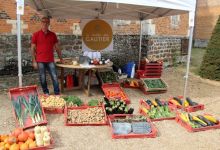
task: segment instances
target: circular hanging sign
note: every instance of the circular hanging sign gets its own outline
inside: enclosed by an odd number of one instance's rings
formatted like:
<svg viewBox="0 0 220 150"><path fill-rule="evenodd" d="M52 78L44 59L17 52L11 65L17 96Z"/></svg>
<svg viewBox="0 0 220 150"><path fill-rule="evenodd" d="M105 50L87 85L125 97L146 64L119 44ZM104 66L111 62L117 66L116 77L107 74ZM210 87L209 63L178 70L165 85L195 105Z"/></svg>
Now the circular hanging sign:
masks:
<svg viewBox="0 0 220 150"><path fill-rule="evenodd" d="M106 22L104 20L96 19L91 21L86 24L82 32L82 37L83 41L87 47L91 49L91 50L100 51L106 48L111 44L113 35L112 29L110 25Z"/></svg>

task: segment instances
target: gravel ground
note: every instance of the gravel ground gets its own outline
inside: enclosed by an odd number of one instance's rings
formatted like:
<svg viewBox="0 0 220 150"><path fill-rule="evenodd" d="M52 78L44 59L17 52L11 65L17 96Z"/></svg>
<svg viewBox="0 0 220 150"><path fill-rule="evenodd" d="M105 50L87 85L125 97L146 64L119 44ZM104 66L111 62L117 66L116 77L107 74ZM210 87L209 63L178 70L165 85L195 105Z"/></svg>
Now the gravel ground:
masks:
<svg viewBox="0 0 220 150"><path fill-rule="evenodd" d="M158 130L158 136L152 139L148 138L140 139L112 139L109 128L108 126L90 127L68 127L64 126L64 119L63 115L47 115L47 119L53 136L55 141L54 149L61 150L80 150L84 149L89 150L101 150L112 149L110 150L127 149L129 150L136 149L140 150L145 149L160 149L165 150L188 149L211 150L219 150L220 129L194 133L190 133L174 121L163 121L154 123ZM192 99L196 99L196 101L205 104L205 110L198 113L209 113L219 117L220 119L220 82L205 80L191 74L189 80L188 94ZM144 95L140 90L132 89L124 89L131 101L131 106L135 108L135 113L137 113L138 107L138 102L140 98L153 98L157 96L167 100L170 96L183 95L184 80L183 78L184 74L182 70L170 68L164 71L163 78L167 83L169 85L167 93L162 94ZM12 115L12 107L7 94L8 88L17 86L17 77L11 77L5 76L0 78L0 134L7 133L13 129L15 125L14 119ZM93 96L88 98L82 91L77 91L65 92L66 95L76 95L83 99L85 102L92 98L99 98L103 96L100 88L94 87L92 89ZM30 85L38 82L37 74L30 74L23 77L24 81L24 85Z"/></svg>

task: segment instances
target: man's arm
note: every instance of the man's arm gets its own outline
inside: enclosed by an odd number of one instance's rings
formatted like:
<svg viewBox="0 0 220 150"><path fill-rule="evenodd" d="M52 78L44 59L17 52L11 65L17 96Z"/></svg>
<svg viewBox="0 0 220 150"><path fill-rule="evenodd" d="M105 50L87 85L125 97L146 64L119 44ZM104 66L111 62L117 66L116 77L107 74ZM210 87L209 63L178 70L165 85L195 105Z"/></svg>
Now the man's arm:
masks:
<svg viewBox="0 0 220 150"><path fill-rule="evenodd" d="M31 45L31 49L32 61L32 65L34 69L37 69L38 68L36 60L36 44L32 43Z"/></svg>
<svg viewBox="0 0 220 150"><path fill-rule="evenodd" d="M54 47L56 51L61 63L63 63L63 61L60 47L58 43L59 42L57 42Z"/></svg>

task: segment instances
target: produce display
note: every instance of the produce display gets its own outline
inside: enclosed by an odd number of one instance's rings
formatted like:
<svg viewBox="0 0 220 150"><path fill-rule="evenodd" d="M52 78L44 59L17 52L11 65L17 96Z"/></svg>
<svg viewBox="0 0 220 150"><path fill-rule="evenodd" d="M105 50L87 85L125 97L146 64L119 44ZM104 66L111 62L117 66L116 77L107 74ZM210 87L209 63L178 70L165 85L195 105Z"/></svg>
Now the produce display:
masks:
<svg viewBox="0 0 220 150"><path fill-rule="evenodd" d="M117 82L117 78L115 73L112 71L109 71L105 72L99 72L101 78L103 82L104 83L110 83Z"/></svg>
<svg viewBox="0 0 220 150"><path fill-rule="evenodd" d="M214 117L213 116L208 114L200 115L195 115L193 116L188 113L181 113L178 115L181 120L182 121L188 124L190 127L195 128L211 127L211 126L215 127L213 126L219 125L219 120L218 120Z"/></svg>
<svg viewBox="0 0 220 150"><path fill-rule="evenodd" d="M127 79L123 81L122 84L123 87L128 87L135 88L139 88L139 85L138 80L129 80Z"/></svg>
<svg viewBox="0 0 220 150"><path fill-rule="evenodd" d="M27 121L30 116L33 125L34 124L39 123L43 121L44 121L43 112L40 102L37 95L34 95L30 94L28 98L27 98L23 96L18 96L16 100L12 97L12 101L15 114L17 121L18 119L19 124L21 127L25 127L26 126L28 122Z"/></svg>
<svg viewBox="0 0 220 150"><path fill-rule="evenodd" d="M118 135L119 134L148 134L152 132L151 124L148 121L147 123L147 118L143 116L127 116L124 118L115 118L115 119L111 121L113 130L113 133Z"/></svg>
<svg viewBox="0 0 220 150"><path fill-rule="evenodd" d="M128 106L123 100L117 99L112 99L110 100L106 98L104 98L104 104L106 112L108 115L115 114L133 114L134 109L132 108L128 108Z"/></svg>
<svg viewBox="0 0 220 150"><path fill-rule="evenodd" d="M175 113L171 111L169 107L167 102L161 102L160 99L156 98L154 99L156 100L145 100L143 101L147 104L148 108L146 108L143 104L141 107L141 111L148 115L151 119L168 118L174 117L173 118L174 120L175 114Z"/></svg>
<svg viewBox="0 0 220 150"><path fill-rule="evenodd" d="M166 85L160 78L156 79L152 79L148 78L149 79L144 79L144 82L147 87L151 89L160 88L166 88L167 86Z"/></svg>
<svg viewBox="0 0 220 150"><path fill-rule="evenodd" d="M43 107L50 108L64 108L65 106L65 101L62 97L54 95L47 96L43 95L39 96L40 101L41 99L42 105Z"/></svg>
<svg viewBox="0 0 220 150"><path fill-rule="evenodd" d="M204 104L198 104L198 103L193 101L193 100L190 99L192 98L187 97L185 101L181 99L183 97L173 97L169 99L169 104L170 106L175 108L179 108L179 109L183 107L181 106L184 106L184 110L187 112L194 112L198 110L203 110L204 108Z"/></svg>
<svg viewBox="0 0 220 150"><path fill-rule="evenodd" d="M45 126L36 126L34 129L34 131L30 130L29 131L25 131L21 128L16 128L11 134L5 135L0 135L0 150L23 150L34 149L40 147L46 147L50 145L51 145L51 138L50 133L47 127Z"/></svg>
<svg viewBox="0 0 220 150"><path fill-rule="evenodd" d="M68 109L67 112L67 123L72 124L92 124L97 123L97 124L101 123L105 123L106 122L105 117L105 113L102 107L87 107L89 108L77 109Z"/></svg>
<svg viewBox="0 0 220 150"><path fill-rule="evenodd" d="M63 98L66 102L67 107L74 107L83 105L83 103L81 99L79 97L75 96L64 96Z"/></svg>

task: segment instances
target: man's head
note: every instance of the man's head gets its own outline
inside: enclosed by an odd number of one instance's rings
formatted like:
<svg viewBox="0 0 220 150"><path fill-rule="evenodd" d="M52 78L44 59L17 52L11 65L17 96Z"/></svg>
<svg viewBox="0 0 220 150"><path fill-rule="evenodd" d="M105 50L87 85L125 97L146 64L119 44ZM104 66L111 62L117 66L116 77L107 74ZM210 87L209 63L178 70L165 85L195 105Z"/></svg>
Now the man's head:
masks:
<svg viewBox="0 0 220 150"><path fill-rule="evenodd" d="M41 27L44 32L46 32L47 31L50 24L50 18L46 17L42 17L41 22Z"/></svg>

